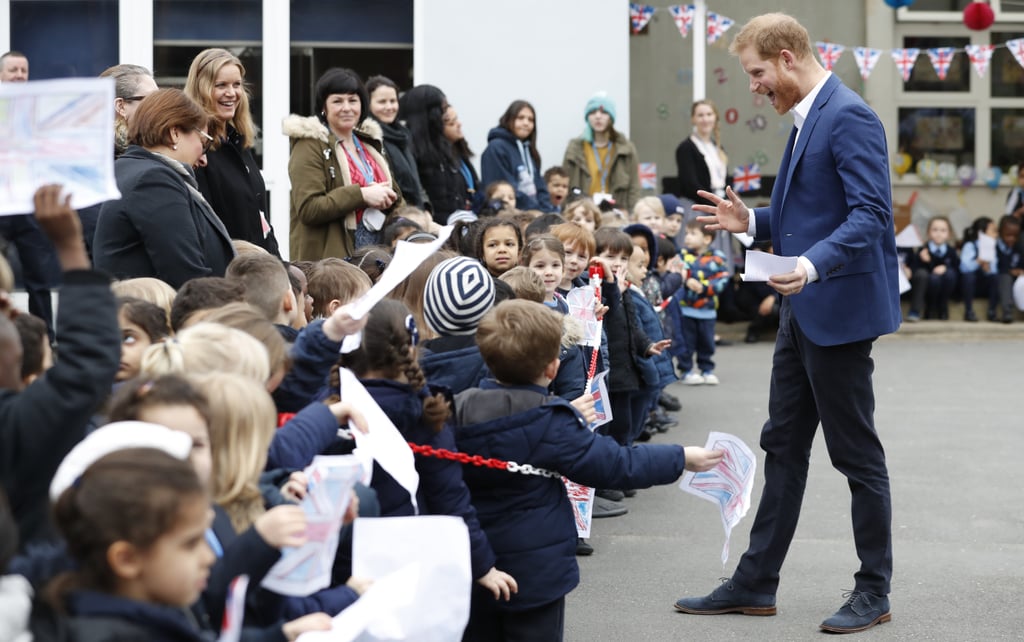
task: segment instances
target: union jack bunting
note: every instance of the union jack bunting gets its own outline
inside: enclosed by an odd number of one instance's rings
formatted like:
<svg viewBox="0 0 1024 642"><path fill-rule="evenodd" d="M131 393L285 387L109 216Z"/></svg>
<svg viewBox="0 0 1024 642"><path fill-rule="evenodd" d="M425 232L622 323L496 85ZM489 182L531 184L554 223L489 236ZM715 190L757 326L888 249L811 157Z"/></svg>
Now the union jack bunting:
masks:
<svg viewBox="0 0 1024 642"><path fill-rule="evenodd" d="M708 44L712 44L725 34L734 23L732 19L713 12L707 12L707 40Z"/></svg>
<svg viewBox="0 0 1024 642"><path fill-rule="evenodd" d="M641 32L647 25L651 19L656 8L649 5L643 5L635 3L630 3L629 7L632 33L637 34Z"/></svg>
<svg viewBox="0 0 1024 642"><path fill-rule="evenodd" d="M1006 42L1006 45L1020 65L1024 67L1024 38L1011 40Z"/></svg>
<svg viewBox="0 0 1024 642"><path fill-rule="evenodd" d="M907 82L909 79L918 55L920 51L918 48L907 48L905 49L894 49L891 53L894 61L901 74L903 81Z"/></svg>
<svg viewBox="0 0 1024 642"><path fill-rule="evenodd" d="M853 51L857 66L863 79L867 80L881 56L882 50L863 47L855 47Z"/></svg>
<svg viewBox="0 0 1024 642"><path fill-rule="evenodd" d="M657 189L657 170L656 163L638 163L638 176L641 189Z"/></svg>
<svg viewBox="0 0 1024 642"><path fill-rule="evenodd" d="M692 25L696 9L694 5L672 5L668 9L682 37L686 38Z"/></svg>
<svg viewBox="0 0 1024 642"><path fill-rule="evenodd" d="M966 45L965 49L970 61L980 78L984 78L986 72L991 60L995 47L994 45Z"/></svg>
<svg viewBox="0 0 1024 642"><path fill-rule="evenodd" d="M845 49L843 45L832 43L820 42L816 42L816 46L822 63L825 68L830 71Z"/></svg>
<svg viewBox="0 0 1024 642"><path fill-rule="evenodd" d="M761 186L761 175L759 166L756 162L751 164L738 166L734 171L733 176L733 189L738 193L760 190Z"/></svg>
<svg viewBox="0 0 1024 642"><path fill-rule="evenodd" d="M928 55L939 79L945 81L947 74L955 53L954 47L942 47L940 48L931 48L927 50Z"/></svg>

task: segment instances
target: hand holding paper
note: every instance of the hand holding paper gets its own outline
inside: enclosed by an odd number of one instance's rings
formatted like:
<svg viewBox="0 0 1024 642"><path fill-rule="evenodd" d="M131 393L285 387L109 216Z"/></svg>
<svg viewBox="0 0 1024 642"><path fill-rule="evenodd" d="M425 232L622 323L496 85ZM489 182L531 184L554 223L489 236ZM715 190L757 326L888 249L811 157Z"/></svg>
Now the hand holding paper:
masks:
<svg viewBox="0 0 1024 642"><path fill-rule="evenodd" d="M748 282L767 282L771 276L789 273L794 271L798 264L798 257L785 257L759 251L746 251L745 268L742 280Z"/></svg>

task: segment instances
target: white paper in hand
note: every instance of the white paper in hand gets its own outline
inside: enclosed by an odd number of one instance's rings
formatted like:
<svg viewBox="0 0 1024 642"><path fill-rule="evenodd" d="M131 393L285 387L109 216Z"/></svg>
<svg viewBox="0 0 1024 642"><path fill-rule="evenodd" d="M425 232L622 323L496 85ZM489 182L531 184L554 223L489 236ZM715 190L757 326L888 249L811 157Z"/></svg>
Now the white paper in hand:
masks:
<svg viewBox="0 0 1024 642"><path fill-rule="evenodd" d="M721 518L726 535L722 553L722 562L724 567L729 555L729 542L732 529L748 511L756 466L756 459L753 453L742 440L730 434L718 432L710 432L705 448L715 450L724 450L725 455L722 461L713 469L699 473L687 471L680 480L680 489L719 505Z"/></svg>
<svg viewBox="0 0 1024 642"><path fill-rule="evenodd" d="M798 257L784 257L760 251L747 251L745 257L745 265L742 280L749 282L764 282L774 275L784 274L794 271L798 263Z"/></svg>
<svg viewBox="0 0 1024 642"><path fill-rule="evenodd" d="M418 510L416 501L419 479L415 466L414 455L406 440L354 374L346 368L339 368L341 400L350 404L361 411L367 421L368 433L364 434L350 422L351 431L355 439L357 448L354 455L364 461L372 458L400 484L410 495L414 510Z"/></svg>
<svg viewBox="0 0 1024 642"><path fill-rule="evenodd" d="M354 523L352 576L377 580L412 566L419 567L413 599L403 604L391 604L390 613L380 617L367 627L365 640L401 639L406 640L459 641L468 620L472 582L468 528L462 518L435 515L414 517L360 518ZM386 637L397 631L400 637Z"/></svg>
<svg viewBox="0 0 1024 642"><path fill-rule="evenodd" d="M280 559L270 570L261 583L263 587L283 595L306 596L329 585L344 515L350 501L353 487L361 473L361 465L356 458L350 455L338 456L317 456L305 471L309 482L306 496L300 504L307 518L306 544L297 548L285 548Z"/></svg>
<svg viewBox="0 0 1024 642"><path fill-rule="evenodd" d="M352 303L350 313L353 319L360 319L368 313L376 304L382 300L401 283L421 264L431 255L435 253L449 238L452 232L453 226L449 225L441 228L435 241L428 243L412 243L404 241L399 241L396 246L394 256L375 285L367 292Z"/></svg>

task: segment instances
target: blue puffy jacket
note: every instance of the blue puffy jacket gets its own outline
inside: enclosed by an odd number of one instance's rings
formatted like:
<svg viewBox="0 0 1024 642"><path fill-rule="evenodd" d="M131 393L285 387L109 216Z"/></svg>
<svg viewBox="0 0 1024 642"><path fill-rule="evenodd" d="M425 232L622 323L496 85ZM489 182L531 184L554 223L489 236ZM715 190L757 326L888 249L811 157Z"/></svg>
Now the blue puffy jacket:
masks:
<svg viewBox="0 0 1024 642"><path fill-rule="evenodd" d="M661 322L654 308L638 288L631 286L628 292L633 302L637 317L638 324L651 341L658 342L665 338ZM641 361L645 381L656 381L655 387L659 390L665 386L677 380L668 350L659 355L654 355Z"/></svg>
<svg viewBox="0 0 1024 642"><path fill-rule="evenodd" d="M552 206L541 167L535 167L527 152L525 159L520 152L515 135L504 127L495 127L488 132L488 143L481 157L481 181L484 187L495 181L503 180L511 184L516 191L516 207L522 210L537 209L547 212L557 212L557 208ZM526 163L532 170L536 195L529 195L519 190L519 172L521 167L525 168Z"/></svg>
<svg viewBox="0 0 1024 642"><path fill-rule="evenodd" d="M495 566L495 555L479 522L467 488L462 479L462 465L454 461L417 455L415 465L420 478L417 500L420 514L450 515L463 518L469 531L473 579L479 579ZM456 451L454 433L449 424L437 433L423 421L422 401L429 393L426 389L416 392L408 385L386 380L362 380L363 385L407 441L440 449ZM414 511L408 492L375 462L371 486L377 492L381 517L414 515Z"/></svg>
<svg viewBox="0 0 1024 642"><path fill-rule="evenodd" d="M681 445L619 446L612 438L590 432L577 412L563 399L548 396L546 389L536 386L505 386L488 379L480 387L456 395L456 442L461 452L525 464L555 471L579 483L602 488L641 488L674 482L682 474L686 459ZM497 556L497 566L517 579L519 590L509 602L500 602L499 608L516 611L543 606L567 594L578 584L579 574L575 554L577 533L572 509L561 478L511 473L488 468L467 466L462 471L480 522Z"/></svg>

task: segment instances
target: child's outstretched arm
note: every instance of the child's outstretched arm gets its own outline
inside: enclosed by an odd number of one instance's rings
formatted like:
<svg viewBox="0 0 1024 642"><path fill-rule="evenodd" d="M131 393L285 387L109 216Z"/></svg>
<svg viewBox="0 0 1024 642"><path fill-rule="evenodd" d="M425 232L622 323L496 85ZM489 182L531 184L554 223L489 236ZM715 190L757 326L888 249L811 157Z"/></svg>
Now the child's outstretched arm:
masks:
<svg viewBox="0 0 1024 642"><path fill-rule="evenodd" d="M685 466L686 470L694 472L703 472L711 469L718 465L722 460L724 456L724 451L720 450L709 450L703 447L692 446L684 448L685 458Z"/></svg>
<svg viewBox="0 0 1024 642"><path fill-rule="evenodd" d="M485 575L477 580L476 582L493 593L495 600L501 600L510 601L511 595L518 592L518 585L515 579L510 575L493 567Z"/></svg>

